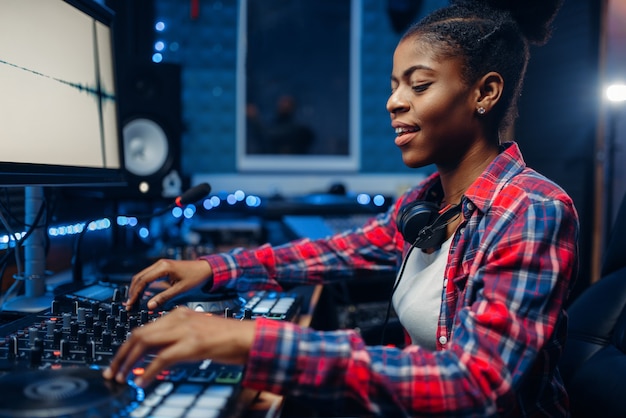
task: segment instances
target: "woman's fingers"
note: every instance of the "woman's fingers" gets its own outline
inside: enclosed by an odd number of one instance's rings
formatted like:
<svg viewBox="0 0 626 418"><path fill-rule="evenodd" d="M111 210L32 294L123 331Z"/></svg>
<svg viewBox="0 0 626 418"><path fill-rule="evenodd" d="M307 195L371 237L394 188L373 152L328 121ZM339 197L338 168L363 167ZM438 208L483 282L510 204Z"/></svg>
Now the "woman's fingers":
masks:
<svg viewBox="0 0 626 418"><path fill-rule="evenodd" d="M131 371L147 353L156 353L144 367L143 375L137 377L136 383L140 386L148 385L161 371L177 363L199 361L210 358L216 361L231 364L242 364L246 361L253 340L255 329L254 321L242 321L212 316L202 313L195 312L187 308L177 308L155 321L135 329L127 340L119 349L108 369L102 373L105 378L124 382Z"/></svg>

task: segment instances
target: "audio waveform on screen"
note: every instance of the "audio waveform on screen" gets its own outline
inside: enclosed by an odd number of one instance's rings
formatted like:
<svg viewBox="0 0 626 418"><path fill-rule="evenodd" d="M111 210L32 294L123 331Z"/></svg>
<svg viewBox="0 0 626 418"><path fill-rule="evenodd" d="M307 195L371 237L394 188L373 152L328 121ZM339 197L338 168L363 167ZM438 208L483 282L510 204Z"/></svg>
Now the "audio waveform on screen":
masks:
<svg viewBox="0 0 626 418"><path fill-rule="evenodd" d="M86 86L82 84L68 81L47 75L40 72L17 65L0 59L0 64L9 66L29 73L41 77L46 78L65 85L94 96L99 100L110 100L115 101L116 99L115 95L106 91L102 88L100 83L95 87Z"/></svg>

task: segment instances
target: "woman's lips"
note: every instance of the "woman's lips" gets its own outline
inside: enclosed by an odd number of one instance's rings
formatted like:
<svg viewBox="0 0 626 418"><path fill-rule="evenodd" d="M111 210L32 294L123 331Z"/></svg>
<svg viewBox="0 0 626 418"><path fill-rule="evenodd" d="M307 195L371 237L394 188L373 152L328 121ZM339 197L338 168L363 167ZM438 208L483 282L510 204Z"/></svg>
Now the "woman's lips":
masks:
<svg viewBox="0 0 626 418"><path fill-rule="evenodd" d="M420 129L414 128L411 129L397 130L396 131L397 135L394 142L399 147L404 145L411 141L412 139L419 130Z"/></svg>

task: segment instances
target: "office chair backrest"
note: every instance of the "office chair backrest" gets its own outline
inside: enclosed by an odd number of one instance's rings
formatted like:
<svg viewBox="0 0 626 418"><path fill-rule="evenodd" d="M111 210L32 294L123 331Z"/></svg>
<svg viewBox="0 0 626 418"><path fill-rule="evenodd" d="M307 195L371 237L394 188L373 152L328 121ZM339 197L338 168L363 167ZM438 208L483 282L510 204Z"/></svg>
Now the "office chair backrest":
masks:
<svg viewBox="0 0 626 418"><path fill-rule="evenodd" d="M626 417L626 228L626 195L622 201L616 221L612 229L603 264L601 279L582 292L569 308L568 338L559 367L570 397L572 417Z"/></svg>

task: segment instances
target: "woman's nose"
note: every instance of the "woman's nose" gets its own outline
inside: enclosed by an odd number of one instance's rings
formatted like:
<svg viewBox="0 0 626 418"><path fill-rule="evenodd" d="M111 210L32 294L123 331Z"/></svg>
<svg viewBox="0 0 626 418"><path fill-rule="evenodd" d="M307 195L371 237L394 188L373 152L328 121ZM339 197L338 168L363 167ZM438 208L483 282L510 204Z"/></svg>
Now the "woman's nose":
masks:
<svg viewBox="0 0 626 418"><path fill-rule="evenodd" d="M408 108L408 101L403 98L403 96L399 90L395 90L389 97L387 102L386 107L389 113L396 113L406 111Z"/></svg>

